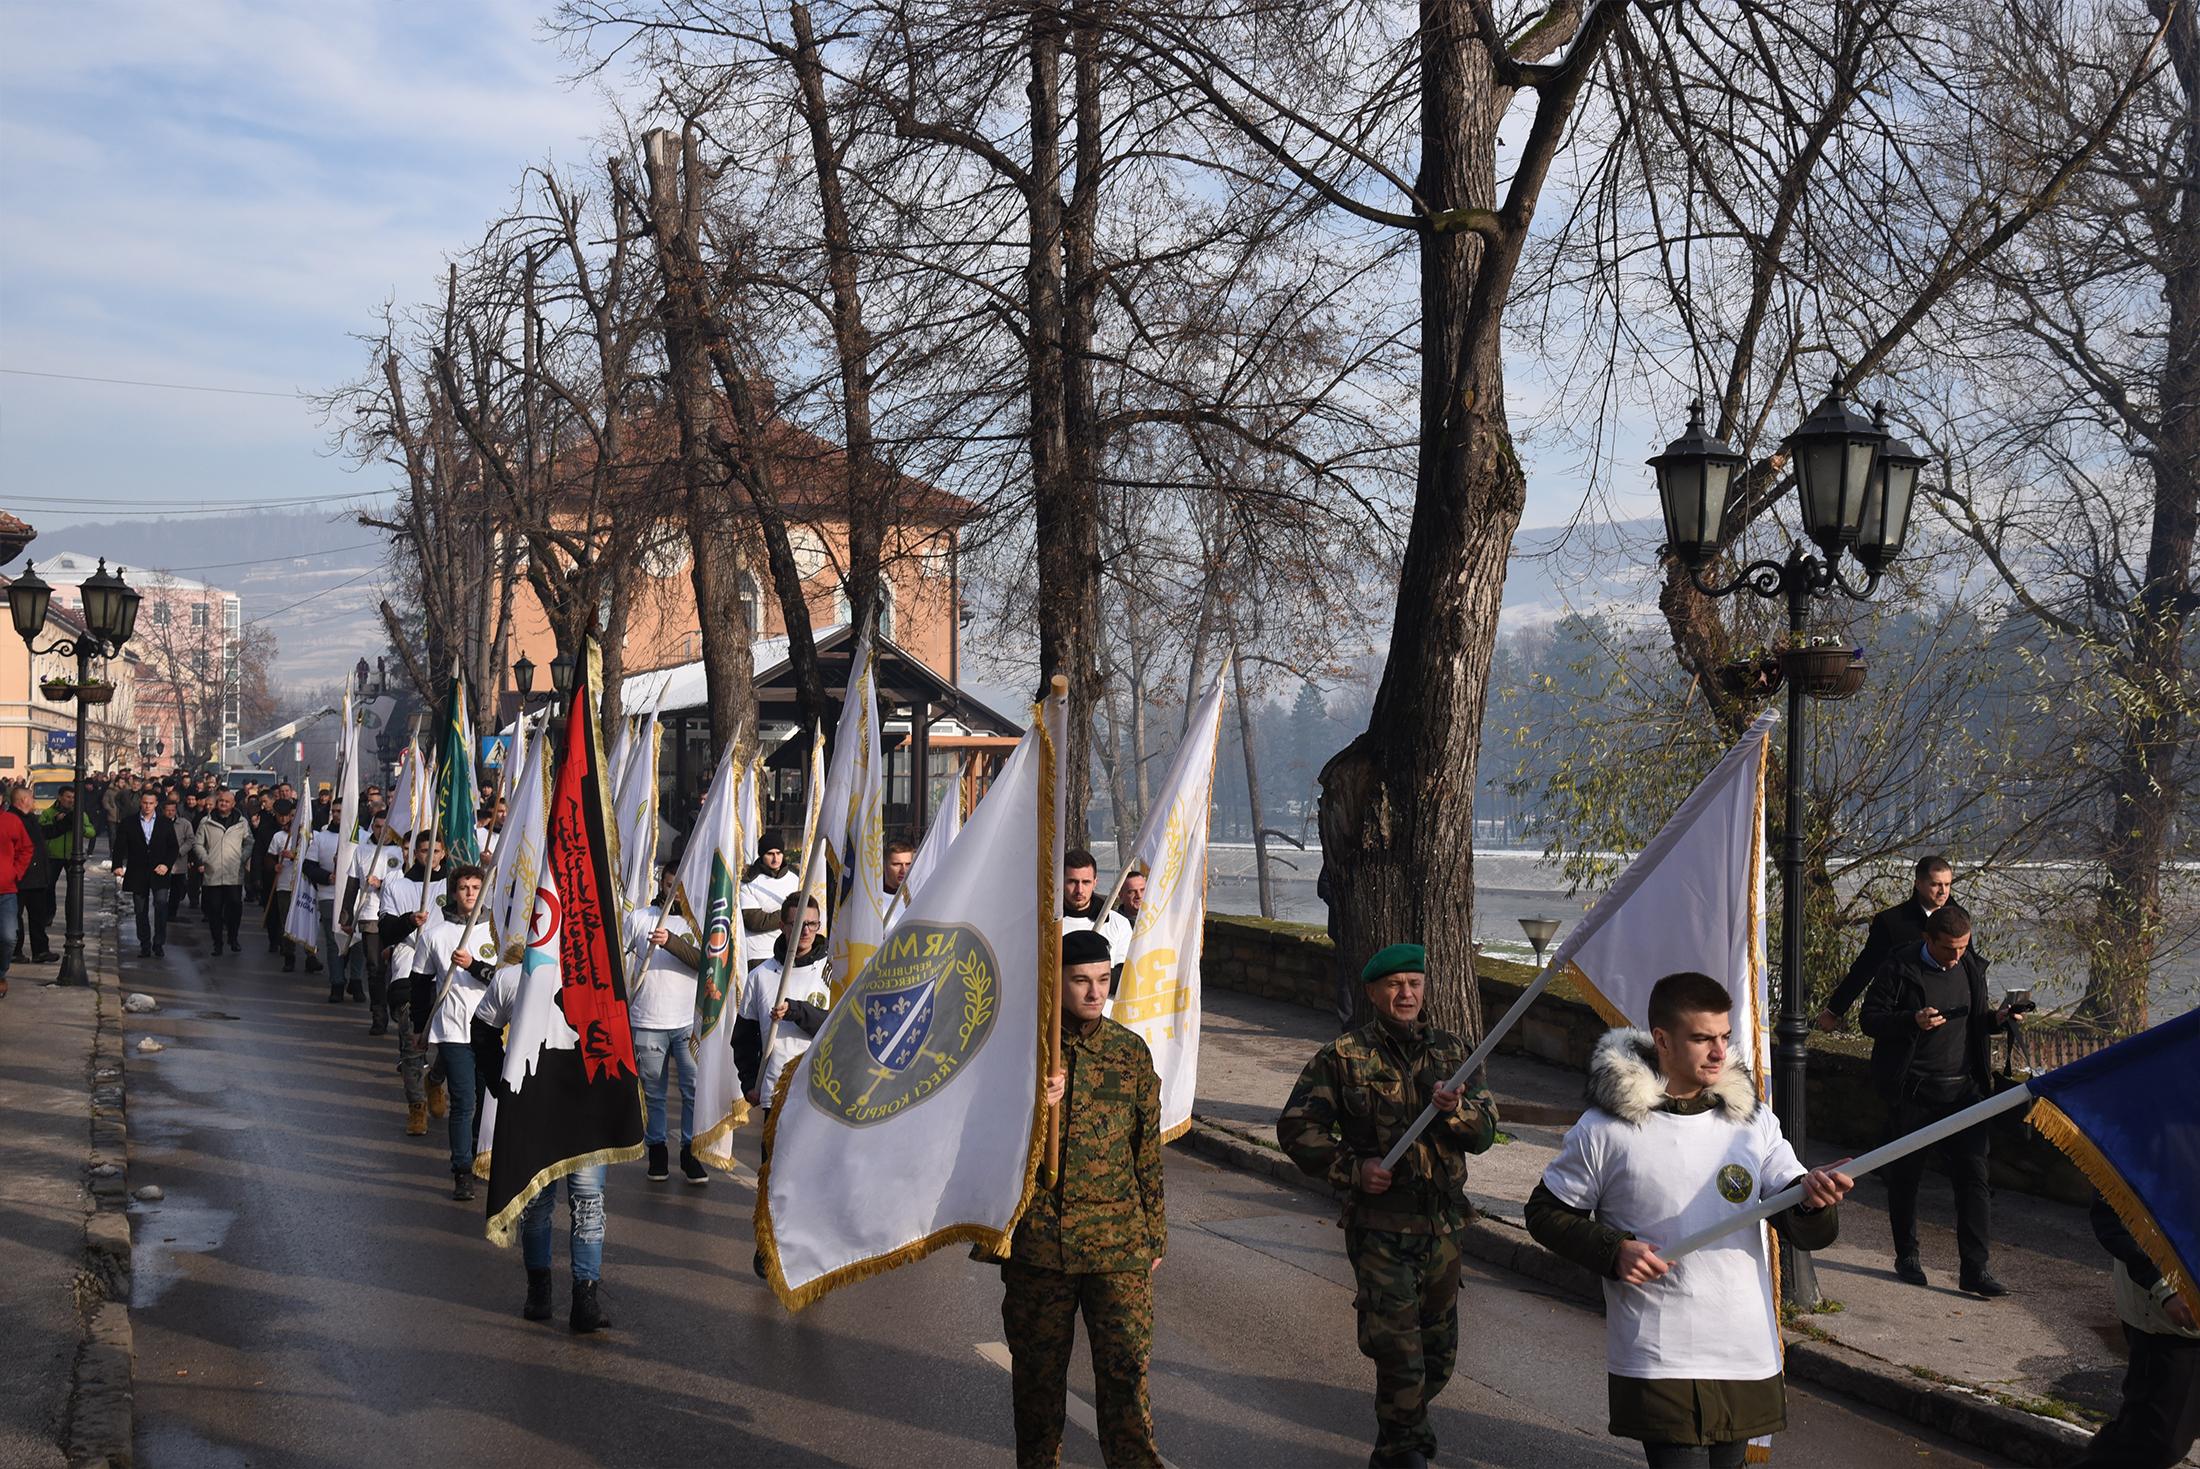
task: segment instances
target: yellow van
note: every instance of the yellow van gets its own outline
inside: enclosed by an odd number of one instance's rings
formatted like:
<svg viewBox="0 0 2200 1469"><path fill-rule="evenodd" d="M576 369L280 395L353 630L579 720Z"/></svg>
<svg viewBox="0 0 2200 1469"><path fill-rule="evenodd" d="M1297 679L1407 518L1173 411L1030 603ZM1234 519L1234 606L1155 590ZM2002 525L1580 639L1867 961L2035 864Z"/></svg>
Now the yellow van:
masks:
<svg viewBox="0 0 2200 1469"><path fill-rule="evenodd" d="M75 772L73 765L37 764L28 768L27 777L33 791L35 808L41 812L52 806L61 791L73 783Z"/></svg>

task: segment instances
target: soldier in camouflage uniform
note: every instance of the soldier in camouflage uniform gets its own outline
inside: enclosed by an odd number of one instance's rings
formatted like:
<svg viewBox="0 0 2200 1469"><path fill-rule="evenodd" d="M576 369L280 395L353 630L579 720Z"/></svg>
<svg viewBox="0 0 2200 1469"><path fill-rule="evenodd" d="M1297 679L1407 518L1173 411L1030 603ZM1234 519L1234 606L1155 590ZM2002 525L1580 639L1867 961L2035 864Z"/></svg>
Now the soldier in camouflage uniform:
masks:
<svg viewBox="0 0 2200 1469"><path fill-rule="evenodd" d="M1464 1154L1485 1152L1496 1138L1496 1108L1486 1089L1444 1086L1469 1053L1461 1038L1420 1020L1425 980L1423 946L1399 943L1373 956L1361 976L1376 1018L1323 1047L1304 1069L1277 1124L1278 1144L1303 1171L1336 1187L1347 1199L1342 1222L1357 1284L1358 1343L1376 1365L1377 1440L1369 1462L1376 1469L1425 1465L1438 1449L1427 1411L1454 1371L1458 1331L1459 1234L1470 1220ZM1431 1101L1439 1114L1390 1172L1381 1167L1382 1158Z"/></svg>
<svg viewBox="0 0 2200 1469"><path fill-rule="evenodd" d="M1050 1188L1042 1180L1014 1235L1004 1270L1003 1325L1012 1363L1018 1469L1051 1469L1058 1463L1076 1315L1082 1309L1095 1368L1100 1446L1106 1465L1159 1469L1145 1381L1151 1352L1153 1273L1165 1248L1158 1078L1143 1040L1103 1014L1111 977L1106 939L1086 930L1063 934L1063 1069L1048 1079L1049 1103L1063 1107L1058 1181Z"/></svg>

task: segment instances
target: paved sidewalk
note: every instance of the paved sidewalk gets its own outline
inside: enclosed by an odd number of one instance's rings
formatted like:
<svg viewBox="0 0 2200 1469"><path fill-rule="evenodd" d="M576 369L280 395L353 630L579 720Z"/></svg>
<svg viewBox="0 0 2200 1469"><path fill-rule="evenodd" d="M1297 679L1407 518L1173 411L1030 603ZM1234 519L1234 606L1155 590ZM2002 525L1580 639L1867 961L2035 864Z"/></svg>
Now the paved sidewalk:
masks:
<svg viewBox="0 0 2200 1469"><path fill-rule="evenodd" d="M100 1203L93 1190L95 1085L115 1089L120 1069L112 1062L97 1063L110 1074L94 1079L101 1006L107 1006L110 1047L117 1037L110 939L112 881L94 872L87 894L88 957L96 980L92 987L58 989L52 983L58 964L15 964L8 973L10 992L0 1003L0 1221L0 1321L6 1324L7 1388L0 1395L0 1466L63 1466L73 1426L79 1449L91 1447L85 1406L72 1426L72 1407L84 1376L87 1335L128 1259L127 1227L93 1230ZM99 1181L107 1193L119 1192L119 1175ZM88 1230L105 1236L96 1248Z"/></svg>
<svg viewBox="0 0 2200 1469"><path fill-rule="evenodd" d="M1840 1307L1804 1318L1802 1330L1899 1366L1919 1379L1968 1385L2010 1404L2089 1424L2113 1411L2122 1375L2122 1335L2109 1294L2107 1261L2079 1208L2001 1190L1994 1199L1994 1269L2015 1293L1992 1303L1956 1292L1952 1197L1945 1180L1929 1172L1921 1204L1923 1261L1934 1284L1921 1290L1895 1280L1883 1189L1868 1179L1843 1208L1841 1240L1816 1256L1821 1291ZM1306 1059L1335 1032L1333 1020L1310 1009L1221 990L1206 992L1196 1117L1274 1151L1273 1123ZM1518 1227L1527 1198L1581 1105L1581 1075L1522 1056L1499 1055L1490 1068L1505 1141L1470 1163L1469 1193L1484 1214ZM1812 1162L1833 1161L1841 1155L1813 1149Z"/></svg>

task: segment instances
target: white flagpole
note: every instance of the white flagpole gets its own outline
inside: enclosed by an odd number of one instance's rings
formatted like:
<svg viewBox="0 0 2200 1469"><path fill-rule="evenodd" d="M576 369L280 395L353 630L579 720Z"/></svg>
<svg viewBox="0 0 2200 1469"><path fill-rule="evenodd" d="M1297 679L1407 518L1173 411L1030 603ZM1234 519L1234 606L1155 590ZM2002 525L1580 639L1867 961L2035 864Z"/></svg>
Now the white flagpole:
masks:
<svg viewBox="0 0 2200 1469"><path fill-rule="evenodd" d="M2031 1100L2029 1087L2021 1083L1852 1160L1840 1169L1851 1178L1858 1178ZM1715 1225L1688 1236L1668 1250L1659 1250L1659 1258L1670 1263L1698 1250L1724 1236L1781 1212L1802 1200L1803 1190L1800 1182Z"/></svg>

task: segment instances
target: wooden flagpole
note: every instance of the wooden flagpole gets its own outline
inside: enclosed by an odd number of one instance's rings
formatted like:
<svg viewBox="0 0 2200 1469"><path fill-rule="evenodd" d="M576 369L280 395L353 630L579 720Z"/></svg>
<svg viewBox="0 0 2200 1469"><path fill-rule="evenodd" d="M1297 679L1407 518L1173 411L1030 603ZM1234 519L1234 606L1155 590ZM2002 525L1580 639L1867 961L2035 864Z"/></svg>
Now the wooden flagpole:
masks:
<svg viewBox="0 0 2200 1469"><path fill-rule="evenodd" d="M1045 1175L1048 1186L1052 1187L1059 1179L1062 1116L1067 1099L1065 1094L1062 1104L1050 1105L1048 1109L1048 1135L1045 1158ZM1051 1017L1046 1074L1041 1085L1050 1087L1054 1076L1062 1070L1061 996L1059 992L1059 967L1057 962L1057 992L1048 1008ZM1057 674L1050 680L1050 692L1053 697L1067 699L1068 681L1065 675ZM1060 899L1058 888L1054 899L1058 912Z"/></svg>

